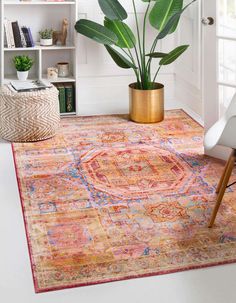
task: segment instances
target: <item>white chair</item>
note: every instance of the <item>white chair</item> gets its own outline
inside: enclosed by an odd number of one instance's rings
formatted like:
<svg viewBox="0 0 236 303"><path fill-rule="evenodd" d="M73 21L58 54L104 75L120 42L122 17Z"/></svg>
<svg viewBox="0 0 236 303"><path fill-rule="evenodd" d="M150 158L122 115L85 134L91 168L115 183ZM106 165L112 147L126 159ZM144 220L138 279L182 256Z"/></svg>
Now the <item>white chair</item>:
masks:
<svg viewBox="0 0 236 303"><path fill-rule="evenodd" d="M209 129L205 136L205 140L204 144L207 151L213 148L217 145L228 147L232 149L232 152L226 164L224 171L217 188L216 192L218 195L216 204L209 225L209 229L213 226L220 206L225 193L227 187L234 185L232 184L228 186L229 181L236 161L236 93L224 116Z"/></svg>

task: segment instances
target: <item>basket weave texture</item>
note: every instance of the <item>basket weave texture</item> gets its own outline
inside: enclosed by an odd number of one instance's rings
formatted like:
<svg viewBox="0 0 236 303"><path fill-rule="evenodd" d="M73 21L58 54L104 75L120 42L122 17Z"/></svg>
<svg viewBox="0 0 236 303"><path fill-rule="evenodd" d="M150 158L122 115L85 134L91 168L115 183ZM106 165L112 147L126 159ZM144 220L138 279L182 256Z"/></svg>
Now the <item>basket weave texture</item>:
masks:
<svg viewBox="0 0 236 303"><path fill-rule="evenodd" d="M60 123L60 116L58 96L58 90L54 87L45 90L41 90L33 92L16 93L11 91L7 86L0 87L0 137L9 141L16 142L30 142L44 140L52 137L55 135Z"/></svg>

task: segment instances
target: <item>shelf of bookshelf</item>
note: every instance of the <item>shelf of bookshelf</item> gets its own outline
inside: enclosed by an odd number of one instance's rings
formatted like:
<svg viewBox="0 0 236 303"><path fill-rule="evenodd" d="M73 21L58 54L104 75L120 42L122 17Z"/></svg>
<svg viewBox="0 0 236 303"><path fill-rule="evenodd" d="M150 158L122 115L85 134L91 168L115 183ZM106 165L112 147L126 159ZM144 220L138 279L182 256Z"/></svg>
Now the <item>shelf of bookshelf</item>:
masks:
<svg viewBox="0 0 236 303"><path fill-rule="evenodd" d="M38 51L38 48L34 47L16 48L10 48L4 47L4 52L12 52L19 51L17 52L22 51Z"/></svg>
<svg viewBox="0 0 236 303"><path fill-rule="evenodd" d="M77 80L72 76L68 77L66 77L64 78L60 77L59 76L57 80L53 81L50 82L55 83L73 83ZM17 79L16 75L6 75L4 79L4 84L8 84L10 82L14 80L18 80ZM29 76L28 80L35 80L39 78L35 75L31 76ZM42 80L47 81L48 81L47 76L48 75L43 75Z"/></svg>
<svg viewBox="0 0 236 303"><path fill-rule="evenodd" d="M76 47L72 45L60 46L61 45L45 46L41 46L38 44L37 43L35 47L16 48L10 48L4 47L4 51L6 52L13 51L30 51L47 50L45 51L52 50L52 51L59 50L74 50Z"/></svg>
<svg viewBox="0 0 236 303"><path fill-rule="evenodd" d="M76 79L72 76L68 76L70 77L58 77L58 79L50 82L54 83L71 83L76 81ZM48 76L44 74L42 78L42 80L46 80L48 81L47 77Z"/></svg>
<svg viewBox="0 0 236 303"><path fill-rule="evenodd" d="M4 1L3 4L4 5L22 5L54 5L74 5L77 3L74 1Z"/></svg>
<svg viewBox="0 0 236 303"><path fill-rule="evenodd" d="M76 112L67 112L69 113L65 112L67 113L61 113L60 115L61 117L74 116L76 115Z"/></svg>
<svg viewBox="0 0 236 303"><path fill-rule="evenodd" d="M12 81L13 81L17 80L17 76L15 75L6 75L4 79L4 83L3 81L4 84L8 84ZM28 78L28 80L37 80L38 77L35 75L30 75Z"/></svg>

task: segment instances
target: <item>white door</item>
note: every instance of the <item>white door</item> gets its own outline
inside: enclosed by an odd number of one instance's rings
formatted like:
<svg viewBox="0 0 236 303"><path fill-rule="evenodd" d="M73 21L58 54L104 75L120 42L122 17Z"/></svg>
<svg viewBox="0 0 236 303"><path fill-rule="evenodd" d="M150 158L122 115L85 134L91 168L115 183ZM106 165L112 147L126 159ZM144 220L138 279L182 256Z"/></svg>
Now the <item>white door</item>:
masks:
<svg viewBox="0 0 236 303"><path fill-rule="evenodd" d="M203 34L203 90L205 125L206 130L214 124L222 115L224 113L236 90L236 0L208 0L203 2L202 22ZM217 149L211 152L212 155L224 158L228 155L226 150L217 148Z"/></svg>

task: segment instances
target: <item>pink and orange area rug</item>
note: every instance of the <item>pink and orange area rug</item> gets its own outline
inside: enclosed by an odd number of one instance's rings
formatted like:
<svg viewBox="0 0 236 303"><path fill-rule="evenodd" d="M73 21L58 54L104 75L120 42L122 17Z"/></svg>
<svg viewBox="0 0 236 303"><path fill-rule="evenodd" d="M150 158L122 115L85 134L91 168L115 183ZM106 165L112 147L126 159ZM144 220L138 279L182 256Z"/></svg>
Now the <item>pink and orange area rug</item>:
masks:
<svg viewBox="0 0 236 303"><path fill-rule="evenodd" d="M207 224L216 199L215 189L223 168L223 162L203 155L203 129L181 110L166 111L166 120L159 124L141 125L130 122L125 116L110 116L61 119L61 132L54 138L43 142L13 145L14 156L24 216L36 293L40 292L161 274L236 262L236 195L231 188L227 191L214 228L208 229Z"/></svg>

